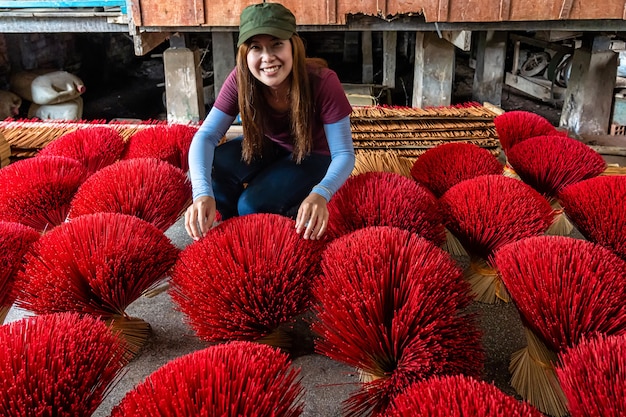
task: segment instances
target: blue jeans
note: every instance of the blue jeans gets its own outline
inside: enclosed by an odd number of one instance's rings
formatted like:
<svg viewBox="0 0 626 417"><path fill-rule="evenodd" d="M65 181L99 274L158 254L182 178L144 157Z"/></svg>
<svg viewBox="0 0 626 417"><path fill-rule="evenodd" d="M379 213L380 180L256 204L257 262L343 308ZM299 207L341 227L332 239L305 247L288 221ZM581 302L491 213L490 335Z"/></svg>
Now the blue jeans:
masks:
<svg viewBox="0 0 626 417"><path fill-rule="evenodd" d="M291 152L273 143L269 144L262 158L257 157L249 165L242 160L242 137L225 142L216 148L212 176L217 209L225 220L233 216L257 213L272 213L295 217L300 204L309 194L311 190L325 175L331 160L330 156L315 154L310 154L299 165L293 161Z"/></svg>

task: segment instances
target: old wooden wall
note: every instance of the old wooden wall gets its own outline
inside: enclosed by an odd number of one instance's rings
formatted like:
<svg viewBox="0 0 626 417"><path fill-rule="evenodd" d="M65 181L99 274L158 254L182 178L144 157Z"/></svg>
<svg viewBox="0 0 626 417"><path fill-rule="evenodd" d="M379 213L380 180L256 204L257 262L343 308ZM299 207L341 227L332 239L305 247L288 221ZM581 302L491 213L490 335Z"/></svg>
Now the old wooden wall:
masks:
<svg viewBox="0 0 626 417"><path fill-rule="evenodd" d="M360 14L384 17L406 14L422 14L427 22L495 22L518 21L580 20L597 19L624 19L624 0L560 0L556 1L536 0L284 0L280 2L293 11L299 25L342 25L346 23L346 16ZM204 0L132 0L131 14L136 26L159 26L163 27L188 26L238 27L239 15L243 8L259 1L243 0L232 0L226 1Z"/></svg>

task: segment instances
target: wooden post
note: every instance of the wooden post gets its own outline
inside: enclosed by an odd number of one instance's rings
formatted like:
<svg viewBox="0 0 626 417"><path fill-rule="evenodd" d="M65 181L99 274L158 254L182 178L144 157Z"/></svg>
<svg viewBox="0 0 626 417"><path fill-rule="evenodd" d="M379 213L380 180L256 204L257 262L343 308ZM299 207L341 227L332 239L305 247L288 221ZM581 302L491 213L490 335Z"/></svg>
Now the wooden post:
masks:
<svg viewBox="0 0 626 417"><path fill-rule="evenodd" d="M382 84L390 89L395 88L396 62L397 31L385 31L383 34L383 80Z"/></svg>
<svg viewBox="0 0 626 417"><path fill-rule="evenodd" d="M362 84L373 84L373 62L372 39L372 31L363 31L361 34L362 65Z"/></svg>
<svg viewBox="0 0 626 417"><path fill-rule="evenodd" d="M233 36L233 32L213 32L212 35L213 60L214 80L214 90L215 96L216 98L226 78L235 66L235 54Z"/></svg>
<svg viewBox="0 0 626 417"><path fill-rule="evenodd" d="M579 134L606 134L609 128L618 63L618 54L608 48L608 42L606 37L598 36L591 39L584 39L581 47L576 49L573 55L570 74L560 120L560 126Z"/></svg>
<svg viewBox="0 0 626 417"><path fill-rule="evenodd" d="M506 52L506 42L507 36L506 32L486 31L478 32L476 63L473 86L473 100L480 102L487 102L499 106L501 105L502 91L504 76Z"/></svg>
<svg viewBox="0 0 626 417"><path fill-rule="evenodd" d="M190 49L183 47L170 47L164 51L163 55L165 78L165 85L167 108L167 120L171 123L176 123L197 122L204 118L205 113L202 89L202 77L199 65L199 51Z"/></svg>
<svg viewBox="0 0 626 417"><path fill-rule="evenodd" d="M455 53L454 46L447 41L438 37L436 33L428 32L416 32L415 56L412 105L414 107L439 106L446 106L451 104L452 89L455 60Z"/></svg>

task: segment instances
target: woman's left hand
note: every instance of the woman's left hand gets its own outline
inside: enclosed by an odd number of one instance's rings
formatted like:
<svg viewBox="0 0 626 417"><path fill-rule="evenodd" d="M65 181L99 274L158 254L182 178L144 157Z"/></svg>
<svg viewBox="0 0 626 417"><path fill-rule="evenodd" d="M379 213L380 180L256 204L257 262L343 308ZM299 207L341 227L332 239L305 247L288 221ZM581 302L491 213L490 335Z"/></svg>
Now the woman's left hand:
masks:
<svg viewBox="0 0 626 417"><path fill-rule="evenodd" d="M317 240L321 238L327 230L329 214L327 207L327 202L325 198L316 193L311 193L301 204L298 210L296 221L296 232L300 234L304 232L303 238L308 239Z"/></svg>

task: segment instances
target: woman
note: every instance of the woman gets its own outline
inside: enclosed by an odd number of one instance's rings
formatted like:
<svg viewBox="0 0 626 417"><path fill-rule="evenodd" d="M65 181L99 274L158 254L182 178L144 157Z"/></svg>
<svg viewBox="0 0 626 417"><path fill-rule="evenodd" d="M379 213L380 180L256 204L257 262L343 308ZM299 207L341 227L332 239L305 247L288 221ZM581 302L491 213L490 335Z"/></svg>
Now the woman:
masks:
<svg viewBox="0 0 626 417"><path fill-rule="evenodd" d="M205 235L213 223L217 209L223 218L261 212L280 214L296 218L295 231L306 239L320 239L327 229L328 215L327 202L349 176L354 166L354 152L350 128L351 107L336 74L316 60L306 58L303 42L296 32L295 16L279 3L262 3L246 7L241 14L236 68L227 77L213 107L192 141L189 157L190 175L193 187L193 203L185 212L185 226L190 236L196 240ZM243 136L216 146L238 114L242 117Z"/></svg>

